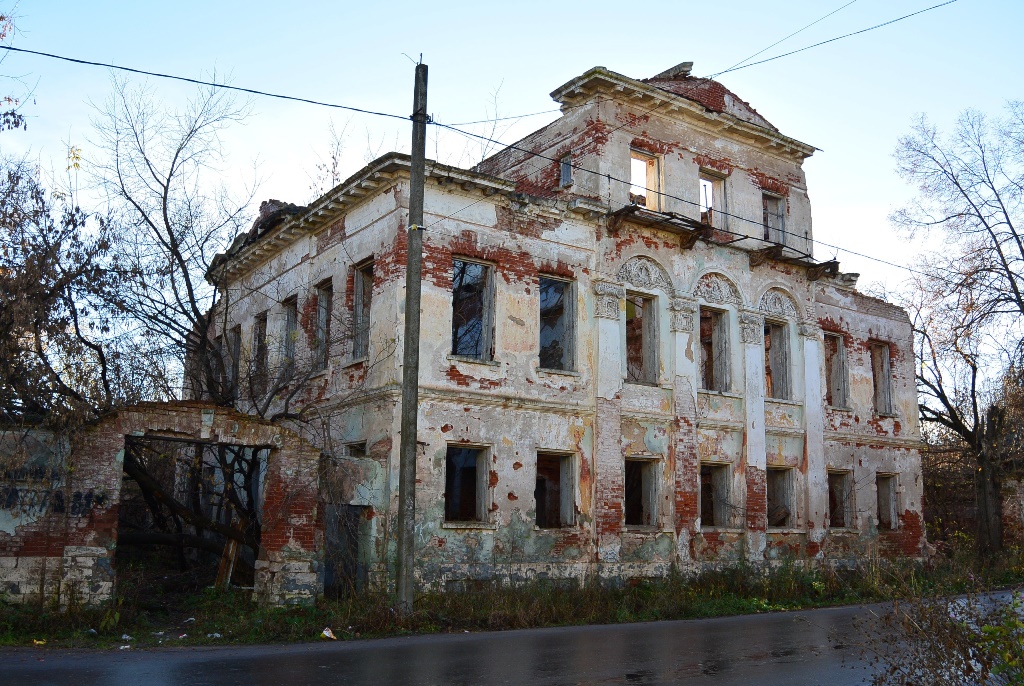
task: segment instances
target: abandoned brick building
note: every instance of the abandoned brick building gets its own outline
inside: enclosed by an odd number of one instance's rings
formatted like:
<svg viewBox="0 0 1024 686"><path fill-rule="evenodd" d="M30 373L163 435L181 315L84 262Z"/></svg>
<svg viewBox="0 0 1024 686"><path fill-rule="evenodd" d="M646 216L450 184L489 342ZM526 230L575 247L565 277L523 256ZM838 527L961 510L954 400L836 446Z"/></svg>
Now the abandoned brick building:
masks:
<svg viewBox="0 0 1024 686"><path fill-rule="evenodd" d="M883 554L916 556L922 552L920 444L910 322L904 310L856 291L856 276L812 258L811 209L802 164L816 149L785 135L718 82L692 77L688 62L642 81L597 66L552 92L563 116L469 170L429 162L427 167L416 510L417 577L426 584L443 584L496 576L565 578L650 577L720 561ZM270 369L309 365L300 394L314 402L320 420L297 429L328 454L333 490L321 515L328 530L347 521L360 573L380 578L393 551L393 516L396 511L404 277L410 164L407 156L385 154L306 208L266 206L267 217L236 242L211 271L225 294L224 338L234 375L265 379Z"/></svg>

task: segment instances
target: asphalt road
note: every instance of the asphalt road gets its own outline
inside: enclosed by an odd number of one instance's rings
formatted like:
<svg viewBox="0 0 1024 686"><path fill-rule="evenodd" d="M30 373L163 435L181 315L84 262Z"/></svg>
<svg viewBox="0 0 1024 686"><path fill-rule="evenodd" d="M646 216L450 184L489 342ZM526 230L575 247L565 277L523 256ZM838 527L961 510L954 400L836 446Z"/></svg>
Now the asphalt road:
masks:
<svg viewBox="0 0 1024 686"><path fill-rule="evenodd" d="M866 615L866 608L848 607L714 619L413 637L300 645L116 651L69 651L18 649L0 651L0 683L15 685L134 686L238 686L370 684L421 685L529 684L533 685L690 684L740 685L841 686L866 683L871 672L862 657L853 618Z"/></svg>

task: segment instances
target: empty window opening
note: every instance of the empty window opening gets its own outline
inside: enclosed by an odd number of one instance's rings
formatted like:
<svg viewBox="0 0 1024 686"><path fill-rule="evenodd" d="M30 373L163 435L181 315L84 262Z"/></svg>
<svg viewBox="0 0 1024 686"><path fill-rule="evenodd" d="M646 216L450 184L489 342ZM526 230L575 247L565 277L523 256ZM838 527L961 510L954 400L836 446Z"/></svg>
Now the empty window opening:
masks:
<svg viewBox="0 0 1024 686"><path fill-rule="evenodd" d="M894 475L878 474L876 478L876 489L878 529L883 530L892 530L896 528L897 517L896 510L896 480Z"/></svg>
<svg viewBox="0 0 1024 686"><path fill-rule="evenodd" d="M716 228L726 228L726 223L724 185L724 179L714 175L701 172L699 179L699 202L701 214L700 221Z"/></svg>
<svg viewBox="0 0 1024 686"><path fill-rule="evenodd" d="M767 518L769 527L782 528L791 527L793 519L792 511L791 476L791 469L785 468L769 468L767 470Z"/></svg>
<svg viewBox="0 0 1024 686"><path fill-rule="evenodd" d="M374 266L372 261L356 266L354 270L353 321L354 328L352 353L354 359L362 358L369 355L370 321L374 276Z"/></svg>
<svg viewBox="0 0 1024 686"><path fill-rule="evenodd" d="M559 162L560 178L560 187L566 187L573 185L573 172L572 155L568 154L560 158Z"/></svg>
<svg viewBox="0 0 1024 686"><path fill-rule="evenodd" d="M572 457L568 455L537 452L537 468L535 492L536 512L536 525L540 528L558 528L572 525L574 517L574 496L572 484Z"/></svg>
<svg viewBox="0 0 1024 686"><path fill-rule="evenodd" d="M487 492L486 469L486 451L480 448L448 447L446 457L445 490L445 522L481 522L485 520L486 510L485 496Z"/></svg>
<svg viewBox="0 0 1024 686"><path fill-rule="evenodd" d="M367 445L366 441L359 441L355 442L351 442L343 444L344 455L351 457L357 457L359 458L367 456Z"/></svg>
<svg viewBox="0 0 1024 686"><path fill-rule="evenodd" d="M826 380L826 403L830 406L844 408L849 406L846 363L846 354L843 337L835 334L824 334L824 348Z"/></svg>
<svg viewBox="0 0 1024 686"><path fill-rule="evenodd" d="M764 326L765 370L765 389L766 397L777 399L790 399L788 339L787 325L768 322Z"/></svg>
<svg viewBox="0 0 1024 686"><path fill-rule="evenodd" d="M456 259L453 266L453 309L452 332L452 355L488 360L492 358L491 268L483 264Z"/></svg>
<svg viewBox="0 0 1024 686"><path fill-rule="evenodd" d="M327 368L329 353L331 321L333 310L333 288L330 281L325 281L316 288L317 302L317 314L314 343L314 369L321 370Z"/></svg>
<svg viewBox="0 0 1024 686"><path fill-rule="evenodd" d="M626 348L627 382L653 384L657 382L657 338L655 304L655 299L633 294L626 294Z"/></svg>
<svg viewBox="0 0 1024 686"><path fill-rule="evenodd" d="M700 360L700 387L705 390L720 391L727 391L729 387L728 370L728 321L725 313L701 307L699 312Z"/></svg>
<svg viewBox="0 0 1024 686"><path fill-rule="evenodd" d="M885 415L892 414L890 376L891 378L890 359L890 349L888 343L872 343L870 347L871 357L871 369L873 384L873 406L876 414Z"/></svg>
<svg viewBox="0 0 1024 686"><path fill-rule="evenodd" d="M784 223L785 207L784 200L780 197L767 194L762 194L763 220L763 239L784 245L786 244L786 235Z"/></svg>
<svg viewBox="0 0 1024 686"><path fill-rule="evenodd" d="M290 368L294 365L296 352L296 342L298 335L298 311L297 298L294 296L285 300L282 304L284 312L283 360L286 367Z"/></svg>
<svg viewBox="0 0 1024 686"><path fill-rule="evenodd" d="M625 500L624 505L626 526L654 526L657 521L657 489L658 485L657 470L658 461L646 459L627 458L625 462Z"/></svg>
<svg viewBox="0 0 1024 686"><path fill-rule="evenodd" d="M268 344L267 335L268 313L265 311L255 316L253 328L253 391L258 395L265 394L268 380Z"/></svg>
<svg viewBox="0 0 1024 686"><path fill-rule="evenodd" d="M229 330L228 335L227 348L228 361L226 366L227 374L228 389L232 398L237 398L237 391L239 376L241 349L241 325L236 325Z"/></svg>
<svg viewBox="0 0 1024 686"><path fill-rule="evenodd" d="M540 277L539 282L539 292L540 308L539 319L540 367L544 369L559 370L572 370L574 366L573 352L575 334L574 330L575 318L573 314L573 286L571 282L545 277Z"/></svg>
<svg viewBox="0 0 1024 686"><path fill-rule="evenodd" d="M630 203L653 210L659 210L658 163L657 158L632 150L630 171L631 175L631 184L629 194Z"/></svg>
<svg viewBox="0 0 1024 686"><path fill-rule="evenodd" d="M702 527L722 527L729 526L729 495L730 469L729 465L704 464L700 465L700 514Z"/></svg>
<svg viewBox="0 0 1024 686"><path fill-rule="evenodd" d="M828 481L829 527L834 528L845 528L851 526L852 485L853 481L852 476L849 472L828 472Z"/></svg>

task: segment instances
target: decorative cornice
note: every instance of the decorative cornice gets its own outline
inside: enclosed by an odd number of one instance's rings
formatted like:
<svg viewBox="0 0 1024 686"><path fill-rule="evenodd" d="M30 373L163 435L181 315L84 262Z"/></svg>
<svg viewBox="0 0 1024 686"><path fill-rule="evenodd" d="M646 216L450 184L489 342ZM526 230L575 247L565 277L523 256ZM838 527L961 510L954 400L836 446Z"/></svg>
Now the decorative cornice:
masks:
<svg viewBox="0 0 1024 686"><path fill-rule="evenodd" d="M618 273L619 280L637 287L649 290L660 289L672 296L676 292L667 271L656 261L649 257L641 255L630 259L621 266Z"/></svg>
<svg viewBox="0 0 1024 686"><path fill-rule="evenodd" d="M782 290L777 288L771 288L762 295L758 306L759 310L767 314L786 318L799 319L800 317L798 309L790 296Z"/></svg>
<svg viewBox="0 0 1024 686"><path fill-rule="evenodd" d="M726 277L717 273L711 273L701 276L693 292L694 297L701 299L707 302L719 304L734 304L738 305L742 303L742 299L736 286Z"/></svg>

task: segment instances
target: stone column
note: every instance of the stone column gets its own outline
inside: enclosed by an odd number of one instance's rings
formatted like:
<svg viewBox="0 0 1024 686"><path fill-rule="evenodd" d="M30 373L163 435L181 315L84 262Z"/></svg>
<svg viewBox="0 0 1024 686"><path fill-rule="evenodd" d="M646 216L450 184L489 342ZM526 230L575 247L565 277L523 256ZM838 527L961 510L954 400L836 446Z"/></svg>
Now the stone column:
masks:
<svg viewBox="0 0 1024 686"><path fill-rule="evenodd" d="M744 364L745 454L746 496L746 548L748 560L763 560L767 539L766 464L765 431L764 349L763 318L759 312L740 312L740 335Z"/></svg>
<svg viewBox="0 0 1024 686"><path fill-rule="evenodd" d="M699 511L699 458L697 450L696 420L697 382L699 359L694 342L694 334L697 327L697 301L691 298L672 298L670 327L672 331L672 345L675 373L673 389L675 416L674 428L675 433L674 495L677 561L681 563L692 561L690 545Z"/></svg>
<svg viewBox="0 0 1024 686"><path fill-rule="evenodd" d="M826 533L825 522L828 512L828 487L823 435L824 427L824 406L822 388L822 373L821 369L823 350L820 328L812 324L803 323L798 326L803 346L804 372L804 415L807 498L807 518L808 536L807 553L809 557L818 555Z"/></svg>
<svg viewBox="0 0 1024 686"><path fill-rule="evenodd" d="M624 476L624 463L621 445L621 401L619 397L623 382L622 364L623 354L621 340L622 314L625 291L622 285L606 281L594 281L595 302L597 367L595 377L597 390L596 405L594 464L594 516L599 563L615 563L619 561L623 520Z"/></svg>

